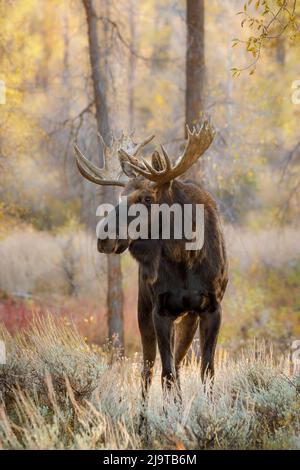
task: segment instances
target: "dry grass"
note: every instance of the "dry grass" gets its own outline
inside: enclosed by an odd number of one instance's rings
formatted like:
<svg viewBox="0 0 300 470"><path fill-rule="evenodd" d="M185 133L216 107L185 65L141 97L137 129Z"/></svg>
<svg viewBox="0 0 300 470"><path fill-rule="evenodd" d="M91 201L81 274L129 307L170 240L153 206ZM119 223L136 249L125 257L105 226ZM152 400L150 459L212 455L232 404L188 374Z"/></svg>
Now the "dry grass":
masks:
<svg viewBox="0 0 300 470"><path fill-rule="evenodd" d="M99 299L99 285L101 276L105 273L105 257L97 252L95 239L94 235L77 228L56 235L27 229L17 230L0 240L0 289L8 294L23 293L31 293L35 294L56 292L88 298L93 297ZM225 226L225 234L230 260L241 269L245 269L255 262L267 267L277 267L294 262L299 253L299 227L287 227L279 229L271 228L267 230L251 230ZM136 271L136 265L125 257L123 270L125 287Z"/></svg>
<svg viewBox="0 0 300 470"><path fill-rule="evenodd" d="M271 227L267 229L253 230L230 226L225 226L225 236L229 259L238 264L240 269L244 269L255 263L259 263L263 266L272 268L276 268L293 263L300 254L299 243L299 226Z"/></svg>
<svg viewBox="0 0 300 470"><path fill-rule="evenodd" d="M31 295L35 297L41 295L61 294L99 298L99 285L101 276L105 273L106 265L105 256L101 256L96 249L95 239L89 232L79 229L58 234L52 234L44 232L39 232L29 229L25 229L21 231L16 231L0 241L0 290L9 295L18 296Z"/></svg>
<svg viewBox="0 0 300 470"><path fill-rule="evenodd" d="M90 342L103 343L107 335L106 306L105 257L97 252L94 236L75 226L71 226L56 234L23 229L0 239L0 318L11 332L25 326L34 311L45 313L50 312L59 317L65 317L75 322L80 332ZM300 296L299 291L300 273L299 230L295 227L288 226L281 229L256 230L244 229L227 226L225 230L226 243L228 248L230 267L230 280L223 304L223 322L219 343L228 349L235 352L252 342L254 337L268 341L284 352L288 350L292 341L300 338ZM139 335L137 321L137 265L128 254L122 257L123 284L124 290L124 317L126 350L129 355L138 349ZM22 298L22 293L31 293L29 300Z"/></svg>
<svg viewBox="0 0 300 470"><path fill-rule="evenodd" d="M7 364L0 366L0 390L2 404L0 410L0 447L4 449L130 449L141 448L168 449L181 448L196 449L220 449L273 448L300 449L300 378L291 373L289 362L283 357L275 359L263 346L253 348L252 352L242 355L236 360L229 357L224 350L219 351L217 363L217 374L212 394L205 392L200 380L198 363L195 355L182 369L183 406L180 410L169 398L164 411L158 366L152 388L148 412L148 425L147 436L138 434L138 417L141 404L139 379L140 371L140 358L136 355L133 359L119 358L116 352L88 346L76 331L48 317L43 320L36 318L28 330L13 338L2 327L0 338L6 342L8 353Z"/></svg>

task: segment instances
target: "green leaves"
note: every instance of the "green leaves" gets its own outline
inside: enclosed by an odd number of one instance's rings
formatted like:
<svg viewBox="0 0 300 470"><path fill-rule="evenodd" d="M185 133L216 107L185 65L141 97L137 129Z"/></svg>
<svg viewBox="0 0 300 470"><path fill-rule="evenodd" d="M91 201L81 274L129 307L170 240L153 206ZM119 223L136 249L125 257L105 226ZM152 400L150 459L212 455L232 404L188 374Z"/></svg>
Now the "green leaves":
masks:
<svg viewBox="0 0 300 470"><path fill-rule="evenodd" d="M288 36L289 40L296 41L300 36L299 20L295 13L298 0L276 0L272 2L272 8L270 0L249 0L244 3L243 10L238 12L237 15L244 15L241 23L241 27L244 31L251 30L251 34L244 40L237 38L233 39L232 48L240 44L244 44L246 50L254 59L252 63L242 69L232 68L233 76L237 76L237 70L241 72L248 69L250 75L254 74L256 65L262 53L262 50L266 47L268 42L274 42L280 37Z"/></svg>

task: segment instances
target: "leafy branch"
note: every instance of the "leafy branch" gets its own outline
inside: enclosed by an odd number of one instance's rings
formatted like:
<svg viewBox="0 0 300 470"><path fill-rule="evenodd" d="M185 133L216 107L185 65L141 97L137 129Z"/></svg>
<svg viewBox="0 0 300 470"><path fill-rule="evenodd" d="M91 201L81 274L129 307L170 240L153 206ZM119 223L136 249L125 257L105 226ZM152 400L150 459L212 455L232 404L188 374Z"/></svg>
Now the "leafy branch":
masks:
<svg viewBox="0 0 300 470"><path fill-rule="evenodd" d="M233 76L238 76L244 71L248 70L250 75L255 73L257 63L261 57L263 50L269 41L278 40L281 36L286 35L290 40L295 41L300 38L299 18L299 14L297 15L297 0L247 0L242 11L236 14L243 16L241 23L241 28L248 28L250 32L249 36L245 41L238 38L233 39L233 47L241 44L245 46L246 50L253 58L252 62L243 68L231 68Z"/></svg>

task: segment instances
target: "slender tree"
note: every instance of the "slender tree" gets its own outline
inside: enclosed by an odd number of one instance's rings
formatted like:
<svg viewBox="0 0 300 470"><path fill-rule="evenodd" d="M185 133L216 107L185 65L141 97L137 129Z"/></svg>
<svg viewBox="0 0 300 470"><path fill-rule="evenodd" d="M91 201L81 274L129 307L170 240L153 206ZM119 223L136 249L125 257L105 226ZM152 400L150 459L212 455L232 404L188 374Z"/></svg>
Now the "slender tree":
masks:
<svg viewBox="0 0 300 470"><path fill-rule="evenodd" d="M82 0L85 8L88 31L89 54L90 60L95 103L97 124L98 130L107 144L108 142L110 133L109 126L106 84L105 75L102 73L101 66L98 27L98 21L92 0ZM99 163L103 164L103 160Z"/></svg>
<svg viewBox="0 0 300 470"><path fill-rule="evenodd" d="M104 56L105 44L100 50L99 44L98 25L98 21L93 2L93 0L83 0L86 16L88 32L89 52L95 101L97 125L98 131L102 136L105 142L109 143L110 134L108 110L107 99L107 89L106 85L105 74L102 70L100 51L101 50ZM108 331L109 337L116 346L124 347L123 308L122 275L121 270L120 257L111 255L107 257L107 303ZM115 196L112 188L108 187L104 189L104 198L111 202ZM102 156L99 163L103 164Z"/></svg>
<svg viewBox="0 0 300 470"><path fill-rule="evenodd" d="M186 45L186 83L185 106L185 121L189 126L193 126L198 122L204 107L204 93L205 71L205 35L204 28L205 6L205 0L187 0L186 5L187 44Z"/></svg>
<svg viewBox="0 0 300 470"><path fill-rule="evenodd" d="M128 11L128 17L130 37L130 46L128 64L128 109L129 129L133 130L135 125L134 118L134 86L136 67L136 58L134 52L135 48L136 36L136 30L134 13L134 9L133 0L129 0Z"/></svg>

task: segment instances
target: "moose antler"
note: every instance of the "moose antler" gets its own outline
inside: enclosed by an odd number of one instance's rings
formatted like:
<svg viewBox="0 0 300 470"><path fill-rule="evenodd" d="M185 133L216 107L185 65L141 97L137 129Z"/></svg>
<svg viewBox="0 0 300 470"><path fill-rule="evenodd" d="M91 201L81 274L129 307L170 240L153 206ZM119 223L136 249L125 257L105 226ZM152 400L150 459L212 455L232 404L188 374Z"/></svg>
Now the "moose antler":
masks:
<svg viewBox="0 0 300 470"><path fill-rule="evenodd" d="M143 165L137 164L132 159L123 149L118 150L120 157L127 160L128 165L138 174L151 181L161 184L167 183L185 173L204 153L208 149L212 142L214 137L214 131L208 119L204 118L199 132L194 126L192 132L187 125L188 140L184 152L172 168L170 160L163 146L161 146L161 155L157 152L154 153L152 159L152 165L144 159L142 159Z"/></svg>
<svg viewBox="0 0 300 470"><path fill-rule="evenodd" d="M154 135L149 137L139 144L134 143L131 137L126 136L122 133L121 137L117 139L113 137L110 148L106 145L101 135L99 133L98 135L102 143L104 151L104 165L102 169L90 162L80 150L77 145L74 146L75 152L75 158L77 167L82 176L94 183L100 185L119 186L123 187L127 184L119 180L121 174L119 166L120 166L125 174L130 177L135 177L136 173L134 169L129 167L128 165L132 165L140 169L146 168L140 163L137 157L140 153L143 147L151 141L154 137ZM123 149L126 154L126 162L120 153ZM119 159L115 158L118 154Z"/></svg>

